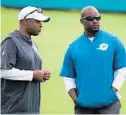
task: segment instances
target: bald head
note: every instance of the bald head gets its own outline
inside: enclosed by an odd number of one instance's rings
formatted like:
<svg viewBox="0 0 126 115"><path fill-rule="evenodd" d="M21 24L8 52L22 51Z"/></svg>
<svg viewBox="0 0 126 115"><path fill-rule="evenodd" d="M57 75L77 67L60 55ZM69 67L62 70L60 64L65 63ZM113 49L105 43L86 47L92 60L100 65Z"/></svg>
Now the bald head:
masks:
<svg viewBox="0 0 126 115"><path fill-rule="evenodd" d="M98 17L99 13L98 10L93 6L87 6L83 8L81 12L81 19L83 17L92 16L96 16L97 15Z"/></svg>
<svg viewBox="0 0 126 115"><path fill-rule="evenodd" d="M92 37L90 36L95 36L95 35L99 30L100 25L100 21L101 17L98 11L95 7L91 6L86 6L88 7L84 7L81 12L81 17L80 21L84 28L86 35Z"/></svg>

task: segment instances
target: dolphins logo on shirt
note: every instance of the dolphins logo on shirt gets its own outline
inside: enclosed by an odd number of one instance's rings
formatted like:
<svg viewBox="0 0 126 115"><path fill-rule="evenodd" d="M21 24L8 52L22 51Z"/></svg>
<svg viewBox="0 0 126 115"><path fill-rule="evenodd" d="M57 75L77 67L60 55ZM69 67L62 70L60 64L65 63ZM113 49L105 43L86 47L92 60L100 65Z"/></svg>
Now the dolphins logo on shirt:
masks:
<svg viewBox="0 0 126 115"><path fill-rule="evenodd" d="M104 43L102 43L102 45L101 43L97 49L100 50L104 51L108 49L108 44Z"/></svg>

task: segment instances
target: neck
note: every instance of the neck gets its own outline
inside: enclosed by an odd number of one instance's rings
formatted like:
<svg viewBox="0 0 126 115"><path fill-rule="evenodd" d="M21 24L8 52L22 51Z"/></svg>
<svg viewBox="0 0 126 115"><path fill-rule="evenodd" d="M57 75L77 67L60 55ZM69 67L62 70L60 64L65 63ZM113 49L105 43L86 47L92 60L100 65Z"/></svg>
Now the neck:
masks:
<svg viewBox="0 0 126 115"><path fill-rule="evenodd" d="M95 37L95 36L97 32L93 33L91 33L87 31L84 32L84 33L87 37L91 38L89 37Z"/></svg>
<svg viewBox="0 0 126 115"><path fill-rule="evenodd" d="M19 32L25 36L30 39L31 37L32 36L28 34L25 30L25 29L20 27L19 30Z"/></svg>

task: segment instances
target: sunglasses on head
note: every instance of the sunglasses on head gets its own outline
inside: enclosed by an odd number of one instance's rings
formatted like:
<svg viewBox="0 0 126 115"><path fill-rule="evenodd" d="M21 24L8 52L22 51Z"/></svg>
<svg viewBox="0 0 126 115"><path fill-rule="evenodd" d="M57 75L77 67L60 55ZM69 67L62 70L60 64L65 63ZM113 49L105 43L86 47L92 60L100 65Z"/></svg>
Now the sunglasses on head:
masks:
<svg viewBox="0 0 126 115"><path fill-rule="evenodd" d="M84 17L82 18L88 21L92 21L97 20L97 21L101 20L101 16L91 17L93 16L86 16L88 17Z"/></svg>
<svg viewBox="0 0 126 115"><path fill-rule="evenodd" d="M29 15L37 11L39 13L43 13L42 9L40 8L38 8L34 10L27 14L24 18L24 19Z"/></svg>

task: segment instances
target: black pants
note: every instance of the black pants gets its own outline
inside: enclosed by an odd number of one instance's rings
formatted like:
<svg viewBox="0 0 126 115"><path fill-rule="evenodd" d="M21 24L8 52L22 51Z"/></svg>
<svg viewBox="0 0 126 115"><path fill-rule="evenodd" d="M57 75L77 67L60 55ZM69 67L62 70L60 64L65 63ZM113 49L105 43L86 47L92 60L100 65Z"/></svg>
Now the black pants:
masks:
<svg viewBox="0 0 126 115"><path fill-rule="evenodd" d="M121 106L120 102L118 99L116 102L108 106L103 107L99 108L94 108L82 107L78 105L75 105L75 114L119 114Z"/></svg>

